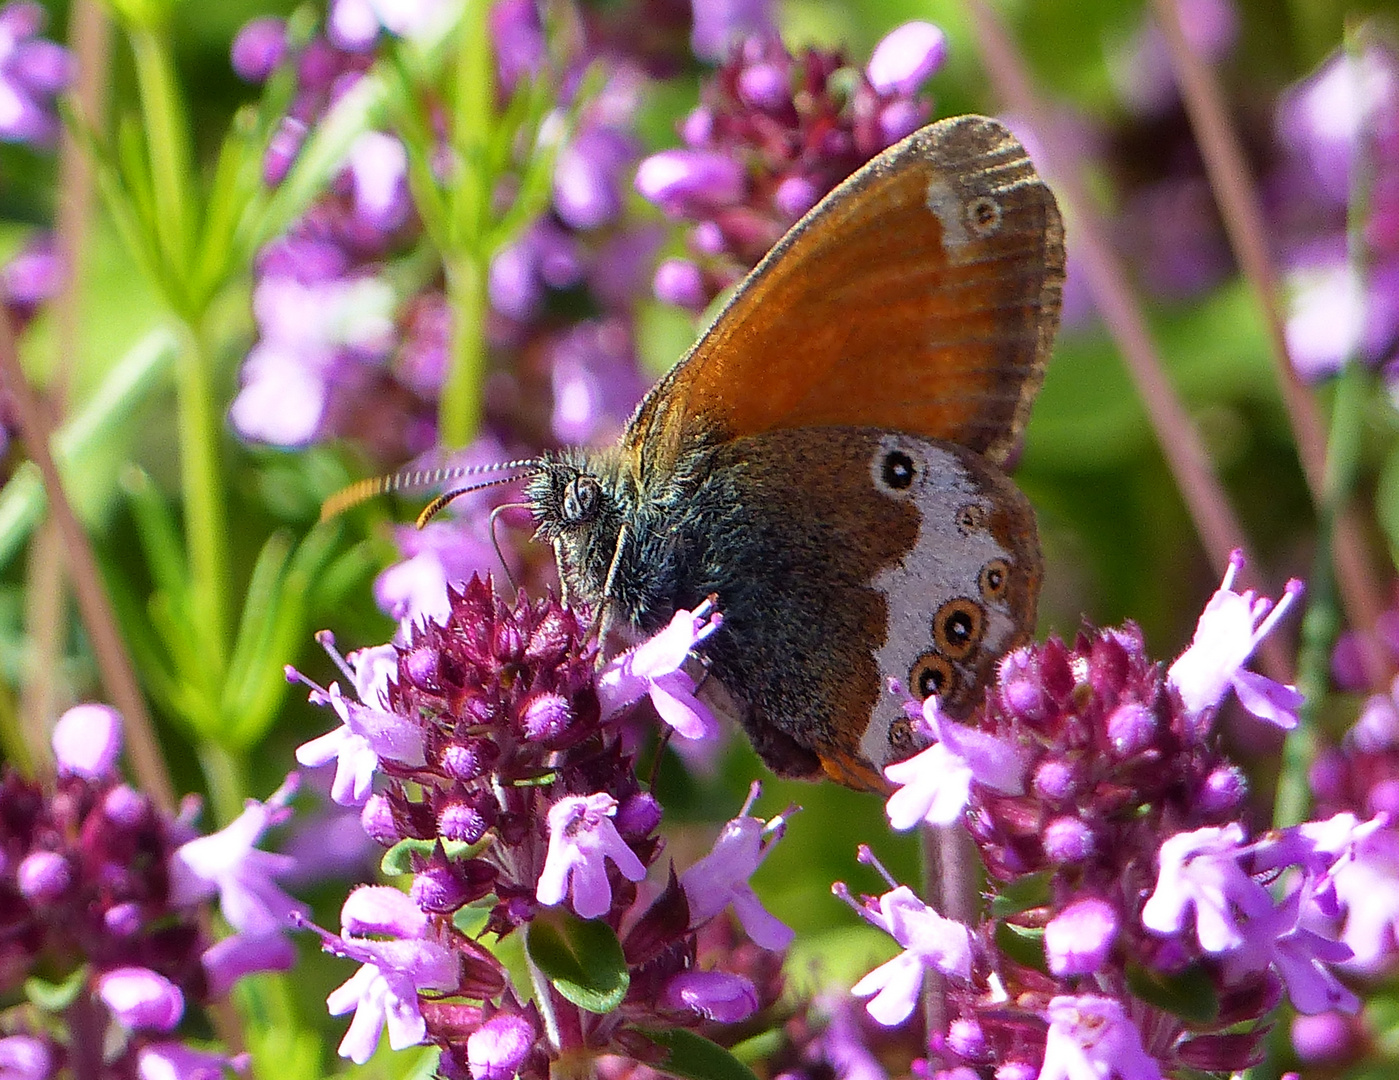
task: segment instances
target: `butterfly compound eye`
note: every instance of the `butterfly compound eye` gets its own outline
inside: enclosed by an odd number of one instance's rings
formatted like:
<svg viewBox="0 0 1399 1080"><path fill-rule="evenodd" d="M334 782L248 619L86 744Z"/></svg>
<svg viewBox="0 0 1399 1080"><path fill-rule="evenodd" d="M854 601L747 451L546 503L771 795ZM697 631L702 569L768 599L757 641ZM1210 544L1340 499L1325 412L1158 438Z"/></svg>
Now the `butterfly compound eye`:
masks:
<svg viewBox="0 0 1399 1080"><path fill-rule="evenodd" d="M562 508L564 520L570 524L581 524L592 520L597 514L601 498L601 487L596 478L583 474L570 481L564 491Z"/></svg>

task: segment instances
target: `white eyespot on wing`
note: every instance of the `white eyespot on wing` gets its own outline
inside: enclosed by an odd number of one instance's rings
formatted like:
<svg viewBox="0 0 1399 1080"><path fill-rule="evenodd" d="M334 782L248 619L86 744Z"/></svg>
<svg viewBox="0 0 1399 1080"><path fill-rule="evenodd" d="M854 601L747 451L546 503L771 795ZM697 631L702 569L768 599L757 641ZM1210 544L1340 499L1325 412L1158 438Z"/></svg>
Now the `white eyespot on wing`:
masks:
<svg viewBox="0 0 1399 1080"><path fill-rule="evenodd" d="M918 538L901 562L880 572L870 585L884 596L888 618L885 642L874 652L883 685L892 676L917 696L919 688L908 684L919 660L937 652L936 670L964 677L962 660L1004 651L1018 630L1006 597L987 587L986 576L1008 573L1013 558L984 526L994 508L956 451L932 441L901 434L885 433L871 464L872 479L885 495L913 501L921 513ZM882 693L860 742L863 755L878 768L910 752L907 748L896 754L889 733L905 716L903 698ZM902 484L905 460L912 462L913 482L892 488L886 481L891 473ZM945 650L938 654L938 638Z"/></svg>

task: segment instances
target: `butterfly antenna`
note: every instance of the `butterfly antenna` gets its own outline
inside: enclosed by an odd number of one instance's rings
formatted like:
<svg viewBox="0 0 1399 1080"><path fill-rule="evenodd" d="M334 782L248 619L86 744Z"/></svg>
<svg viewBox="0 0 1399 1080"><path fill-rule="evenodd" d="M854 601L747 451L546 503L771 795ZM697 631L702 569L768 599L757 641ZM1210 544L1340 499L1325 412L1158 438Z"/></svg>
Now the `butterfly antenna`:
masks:
<svg viewBox="0 0 1399 1080"><path fill-rule="evenodd" d="M484 489L505 485L520 479L514 476L491 479L448 491L434 498L419 514L415 522L417 528L422 529L448 505L458 497Z"/></svg>
<svg viewBox="0 0 1399 1080"><path fill-rule="evenodd" d="M324 522L378 495L427 487L469 476L505 470L535 469L541 463L536 459L519 459L513 461L474 466L443 467L432 469L406 470L389 475L365 479L349 485L329 497L322 505L320 521ZM443 497L441 504L434 508L428 519L459 494L476 488L466 488ZM502 478L493 483L502 484L510 481Z"/></svg>

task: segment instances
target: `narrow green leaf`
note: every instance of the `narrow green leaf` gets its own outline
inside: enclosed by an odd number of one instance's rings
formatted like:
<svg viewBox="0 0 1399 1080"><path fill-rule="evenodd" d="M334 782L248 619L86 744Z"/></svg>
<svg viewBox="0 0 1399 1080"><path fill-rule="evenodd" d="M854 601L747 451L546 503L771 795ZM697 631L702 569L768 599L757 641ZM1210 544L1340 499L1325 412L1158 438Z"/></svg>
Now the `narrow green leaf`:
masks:
<svg viewBox="0 0 1399 1080"><path fill-rule="evenodd" d="M566 912L554 910L536 919L527 930L526 946L531 960L547 976L554 987L566 1000L590 1012L606 1014L620 1005L629 987L629 972L621 946L612 928L600 920L582 920Z"/></svg>
<svg viewBox="0 0 1399 1080"><path fill-rule="evenodd" d="M1174 975L1156 972L1135 964L1128 964L1126 973L1128 984L1134 994L1143 1000L1191 1023L1208 1024L1217 1019L1219 1012L1219 1001L1210 976L1200 965L1194 965Z"/></svg>
<svg viewBox="0 0 1399 1080"><path fill-rule="evenodd" d="M133 53L150 165L151 181L159 212L154 223L167 266L179 276L182 294L189 284L195 237L196 199L192 186L190 133L165 33L143 27L130 29L128 36Z"/></svg>
<svg viewBox="0 0 1399 1080"><path fill-rule="evenodd" d="M1050 883L1053 871L1045 871L1022 877L1011 883L1001 886L992 900L991 914L994 919L1001 920L1024 911L1047 904L1050 900Z"/></svg>
<svg viewBox="0 0 1399 1080"><path fill-rule="evenodd" d="M667 1056L657 1063L650 1063L652 1068L686 1080L757 1080L756 1075L732 1053L710 1040L690 1030L676 1028L663 1030L639 1029L640 1033L667 1051Z"/></svg>
<svg viewBox="0 0 1399 1080"><path fill-rule="evenodd" d="M53 983L33 975L26 979L23 987L26 997L41 1009L51 1012L61 1012L74 1001L85 986L90 972L85 964L76 969L60 983Z"/></svg>
<svg viewBox="0 0 1399 1080"><path fill-rule="evenodd" d="M157 588L173 597L181 597L187 593L189 585L188 568L176 523L159 491L144 470L132 465L123 471L120 482L129 502L147 567Z"/></svg>
<svg viewBox="0 0 1399 1080"><path fill-rule="evenodd" d="M1395 444L1386 458L1377 481L1375 495L1376 516L1393 555L1399 556L1399 444Z"/></svg>
<svg viewBox="0 0 1399 1080"><path fill-rule="evenodd" d="M437 841L432 840L405 839L398 842L386 852L381 861L381 869L384 874L394 876L412 872L412 855L416 854L425 859L431 856ZM485 848L490 841L484 840L471 844L461 841L443 840L444 853L451 859L461 859L473 857Z"/></svg>
<svg viewBox="0 0 1399 1080"><path fill-rule="evenodd" d="M995 924L994 940L997 946L1006 956L1023 965L1042 972L1049 973L1044 949L1044 931L1040 929L1033 929L1002 921Z"/></svg>
<svg viewBox="0 0 1399 1080"><path fill-rule="evenodd" d="M253 685L260 680L271 659L268 648L282 605L298 603L298 599L290 590L282 589L286 569L292 553L292 540L283 530L268 537L258 555L247 587L224 684L222 711L230 729L243 727L248 701L253 695ZM233 730L225 731L225 738L233 739ZM239 745L249 745L239 738Z"/></svg>

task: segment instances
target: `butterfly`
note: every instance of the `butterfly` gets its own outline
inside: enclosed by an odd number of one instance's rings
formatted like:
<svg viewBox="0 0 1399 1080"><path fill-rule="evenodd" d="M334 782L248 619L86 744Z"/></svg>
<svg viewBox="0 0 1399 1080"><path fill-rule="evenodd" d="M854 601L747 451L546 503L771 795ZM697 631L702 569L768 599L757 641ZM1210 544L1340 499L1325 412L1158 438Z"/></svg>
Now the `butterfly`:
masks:
<svg viewBox="0 0 1399 1080"><path fill-rule="evenodd" d="M646 395L613 448L564 450L537 461L525 488L539 539L552 544L567 593L633 636L649 634L713 594L724 615L723 629L706 641L704 691L718 711L738 719L766 764L781 776L834 779L855 788L885 790L881 768L921 749L919 734L889 684L893 679L921 699L936 693L944 713L964 718L979 701L1001 655L1029 639L1043 569L1033 509L1001 468L1019 442L1057 330L1064 273L1063 228L1054 198L1015 137L995 119L964 115L927 126L868 162L799 221L742 283L691 350Z"/></svg>

